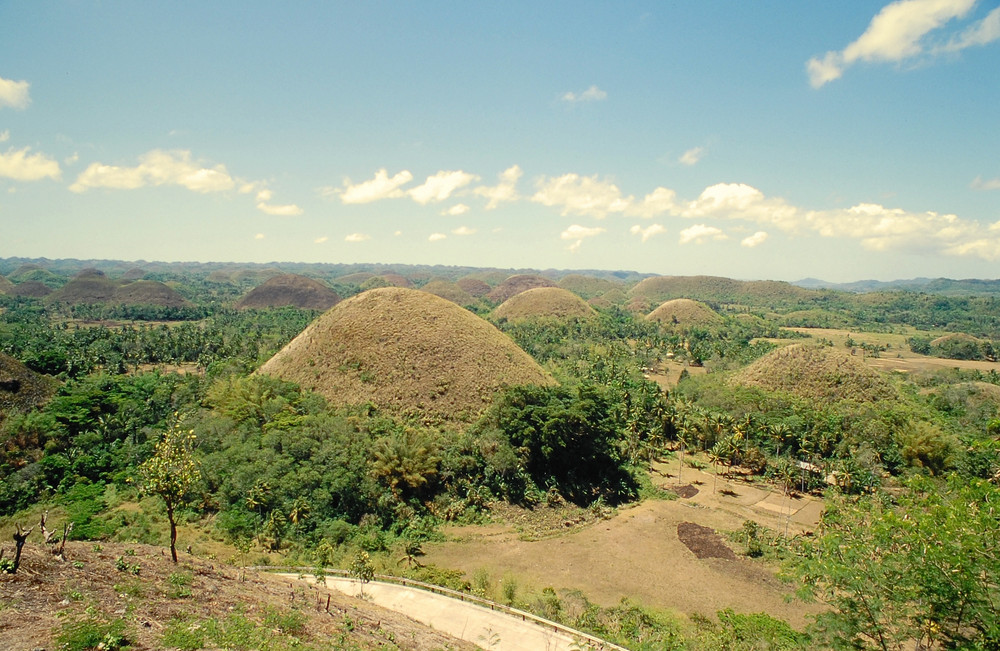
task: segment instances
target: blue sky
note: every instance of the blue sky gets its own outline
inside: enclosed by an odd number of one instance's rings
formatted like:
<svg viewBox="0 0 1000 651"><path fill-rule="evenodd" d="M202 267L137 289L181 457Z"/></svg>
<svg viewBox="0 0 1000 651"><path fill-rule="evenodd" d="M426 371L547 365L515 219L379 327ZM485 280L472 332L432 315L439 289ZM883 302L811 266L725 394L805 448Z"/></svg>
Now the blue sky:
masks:
<svg viewBox="0 0 1000 651"><path fill-rule="evenodd" d="M934 276L1000 278L1000 9L996 1L601 3L588 2L422 3L91 2L0 2L0 256L138 260L367 262L576 269L592 268L793 280L810 276L836 281Z"/></svg>

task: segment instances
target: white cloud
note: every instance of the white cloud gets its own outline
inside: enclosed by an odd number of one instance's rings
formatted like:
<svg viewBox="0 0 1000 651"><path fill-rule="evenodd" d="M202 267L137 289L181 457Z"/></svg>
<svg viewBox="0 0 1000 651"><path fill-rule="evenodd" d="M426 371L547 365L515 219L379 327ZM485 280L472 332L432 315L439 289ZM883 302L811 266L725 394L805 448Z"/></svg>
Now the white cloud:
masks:
<svg viewBox="0 0 1000 651"><path fill-rule="evenodd" d="M79 159L79 154L75 152L73 154L65 158L63 161L65 165L74 165Z"/></svg>
<svg viewBox="0 0 1000 651"><path fill-rule="evenodd" d="M608 94L595 85L591 85L588 89L578 94L573 92L567 92L562 95L561 99L569 103L586 102L606 100Z"/></svg>
<svg viewBox="0 0 1000 651"><path fill-rule="evenodd" d="M376 172L372 179L358 184L351 184L350 179L345 179L341 189L327 187L320 190L324 196L339 195L343 204L361 204L368 203L383 199L403 197L404 193L400 188L411 181L413 177L409 171L404 170L389 178L386 168L382 168Z"/></svg>
<svg viewBox="0 0 1000 651"><path fill-rule="evenodd" d="M8 80L0 77L0 108L5 106L17 109L25 109L30 103L29 91L30 82Z"/></svg>
<svg viewBox="0 0 1000 651"><path fill-rule="evenodd" d="M706 188L696 200L689 202L678 214L691 218L702 218L708 216L731 219L741 219L758 223L771 224L788 231L794 231L799 226L798 210L780 198L766 198L760 190L746 184L720 183Z"/></svg>
<svg viewBox="0 0 1000 651"><path fill-rule="evenodd" d="M977 176L970 185L971 188L979 190L1000 190L1000 177L989 179L984 179L980 176Z"/></svg>
<svg viewBox="0 0 1000 651"><path fill-rule="evenodd" d="M698 163L705 153L703 147L695 147L686 151L679 157L678 161L682 164L688 166L692 166Z"/></svg>
<svg viewBox="0 0 1000 651"><path fill-rule="evenodd" d="M34 181L46 178L57 180L61 179L61 170L58 162L40 153L29 154L30 148L26 147L20 150L10 149L5 153L0 153L0 177L9 178L20 181Z"/></svg>
<svg viewBox="0 0 1000 651"><path fill-rule="evenodd" d="M573 252L577 251L581 246L583 239L598 236L607 230L599 227L586 227L575 224L570 226L560 234L560 238L564 240L573 240L573 243L567 249Z"/></svg>
<svg viewBox="0 0 1000 651"><path fill-rule="evenodd" d="M353 243L357 243L372 239L370 235L362 233L353 233L345 236L345 242Z"/></svg>
<svg viewBox="0 0 1000 651"><path fill-rule="evenodd" d="M702 244L707 240L711 239L716 240L723 240L728 238L721 229L703 224L697 224L680 231L679 243L683 245L689 243Z"/></svg>
<svg viewBox="0 0 1000 651"><path fill-rule="evenodd" d="M638 203L631 202L631 197L629 200L631 204L625 208L624 215L645 218L653 218L666 213L673 213L677 211L676 198L676 192L667 188L659 187L643 198L642 202Z"/></svg>
<svg viewBox="0 0 1000 651"><path fill-rule="evenodd" d="M254 238L254 239L258 240L262 240L265 239L265 235L262 233L257 233Z"/></svg>
<svg viewBox="0 0 1000 651"><path fill-rule="evenodd" d="M741 246L748 248L753 248L763 243L768 237L768 233L762 231L758 231L753 234L743 239L740 243Z"/></svg>
<svg viewBox="0 0 1000 651"><path fill-rule="evenodd" d="M192 160L190 151L182 150L171 151L153 150L140 156L140 164L135 167L122 167L93 163L77 177L76 182L69 187L72 192L81 193L93 188L134 189L147 186L177 185L199 193L217 192L232 189L236 183L222 164L211 167L205 167L201 164Z"/></svg>
<svg viewBox="0 0 1000 651"><path fill-rule="evenodd" d="M512 201L518 198L516 187L518 180L522 177L523 173L521 169L518 165L514 165L501 173L499 185L493 186L481 186L474 189L473 194L489 199L485 207L486 210L494 210L501 202Z"/></svg>
<svg viewBox="0 0 1000 651"><path fill-rule="evenodd" d="M472 229L466 226L462 226L452 230L453 235L464 236L471 235L477 233L476 229Z"/></svg>
<svg viewBox="0 0 1000 651"><path fill-rule="evenodd" d="M1000 38L1000 6L990 12L985 18L969 27L956 37L952 38L947 44L936 49L935 52L957 52L969 47L985 45Z"/></svg>
<svg viewBox="0 0 1000 651"><path fill-rule="evenodd" d="M537 191L531 201L548 206L561 207L561 215L587 215L602 219L611 213L620 213L625 211L633 201L633 197L623 197L617 186L607 181L600 181L596 175L592 177L582 177L573 173L547 179L543 177L536 183Z"/></svg>
<svg viewBox="0 0 1000 651"><path fill-rule="evenodd" d="M842 76L844 70L858 61L875 62L898 62L926 53L922 41L928 34L940 28L951 20L964 17L975 5L976 0L899 0L884 7L871 21L865 32L843 50L827 52L821 59L814 57L807 62L807 70L811 85L818 88ZM994 29L1000 30L1000 18L994 18L992 14L954 41L953 52L975 44L981 44L1000 37L1000 31L993 35ZM995 28L993 21L998 21Z"/></svg>
<svg viewBox="0 0 1000 651"><path fill-rule="evenodd" d="M452 216L459 216L466 213L470 210L469 206L464 204L457 204L442 212L443 215Z"/></svg>
<svg viewBox="0 0 1000 651"><path fill-rule="evenodd" d="M322 244L328 241L329 238L326 236L322 236L316 239L315 238L314 243L318 244Z"/></svg>
<svg viewBox="0 0 1000 651"><path fill-rule="evenodd" d="M0 143L6 142L9 140L10 136L10 131L8 130L3 130L5 131L0 131Z"/></svg>
<svg viewBox="0 0 1000 651"><path fill-rule="evenodd" d="M274 205L263 202L258 202L256 206L258 210L270 215L279 216L296 216L303 213L303 209L294 204Z"/></svg>
<svg viewBox="0 0 1000 651"><path fill-rule="evenodd" d="M263 188L258 191L255 199L259 202L265 202L270 201L274 193L269 189Z"/></svg>
<svg viewBox="0 0 1000 651"><path fill-rule="evenodd" d="M424 183L408 191L409 196L418 203L424 205L433 202L438 202L446 200L457 190L479 179L478 176L459 170L453 171L440 171L433 175L428 177Z"/></svg>
<svg viewBox="0 0 1000 651"><path fill-rule="evenodd" d="M667 229L663 226L659 224L652 224L644 228L639 225L635 225L630 228L630 233L634 235L641 235L641 242L645 242L652 237L657 235L666 233Z"/></svg>
<svg viewBox="0 0 1000 651"><path fill-rule="evenodd" d="M428 238L428 242L435 242L443 240L447 238L447 235L442 233L432 233Z"/></svg>

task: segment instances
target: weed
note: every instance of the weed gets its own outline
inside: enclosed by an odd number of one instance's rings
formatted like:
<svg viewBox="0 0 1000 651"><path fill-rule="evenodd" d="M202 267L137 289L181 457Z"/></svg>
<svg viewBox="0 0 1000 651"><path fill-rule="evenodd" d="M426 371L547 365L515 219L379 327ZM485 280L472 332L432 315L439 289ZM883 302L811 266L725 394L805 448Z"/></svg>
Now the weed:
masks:
<svg viewBox="0 0 1000 651"><path fill-rule="evenodd" d="M97 648L107 651L115 651L127 647L130 643L126 622L120 618L109 620L95 609L88 608L84 617L65 622L57 639L61 649L68 651L85 651Z"/></svg>
<svg viewBox="0 0 1000 651"><path fill-rule="evenodd" d="M141 571L141 566L126 561L124 556L120 556L116 559L115 566L117 570L123 572L128 572L133 575L138 576ZM127 555L130 550L126 550Z"/></svg>
<svg viewBox="0 0 1000 651"><path fill-rule="evenodd" d="M134 580L127 583L119 584L115 584L113 587L116 593L117 594L131 597L140 598L144 596L143 586L141 582L137 580Z"/></svg>
<svg viewBox="0 0 1000 651"><path fill-rule="evenodd" d="M173 573L168 576L168 582L171 588L166 592L169 598L174 599L190 597L192 594L190 587L192 580L191 575L186 573Z"/></svg>

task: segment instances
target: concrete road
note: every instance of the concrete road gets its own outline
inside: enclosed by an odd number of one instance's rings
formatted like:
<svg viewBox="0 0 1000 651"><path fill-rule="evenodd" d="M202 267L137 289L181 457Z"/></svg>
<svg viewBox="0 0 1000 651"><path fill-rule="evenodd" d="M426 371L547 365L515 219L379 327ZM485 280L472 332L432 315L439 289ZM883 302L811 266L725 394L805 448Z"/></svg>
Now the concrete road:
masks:
<svg viewBox="0 0 1000 651"><path fill-rule="evenodd" d="M528 620L522 621L519 617L420 589L388 583L370 582L363 586L364 598L372 603L405 615L434 629L475 644L484 649L504 651L568 651L588 648L586 643L567 634ZM354 579L327 576L326 586L349 595L360 597L362 585ZM299 579L297 574L280 574L288 579ZM305 581L315 583L314 579L306 576Z"/></svg>

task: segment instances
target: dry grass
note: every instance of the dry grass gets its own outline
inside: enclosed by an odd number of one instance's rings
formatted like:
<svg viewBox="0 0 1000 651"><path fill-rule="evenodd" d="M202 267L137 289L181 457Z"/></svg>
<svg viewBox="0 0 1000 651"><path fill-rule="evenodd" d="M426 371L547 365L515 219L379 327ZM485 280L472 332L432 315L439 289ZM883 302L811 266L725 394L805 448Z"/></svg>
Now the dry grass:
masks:
<svg viewBox="0 0 1000 651"><path fill-rule="evenodd" d="M537 275L519 274L509 277L487 294L487 298L494 303L502 303L518 293L526 291L530 289L542 287L554 287L555 283L548 279Z"/></svg>
<svg viewBox="0 0 1000 651"><path fill-rule="evenodd" d="M630 296L636 299L643 299L654 305L674 298L689 297L723 303L751 303L756 304L762 302L777 304L788 302L797 302L820 296L820 292L805 289L781 281L742 281L719 277L705 276L661 276L644 279L631 290Z"/></svg>
<svg viewBox="0 0 1000 651"><path fill-rule="evenodd" d="M459 284L444 280L433 280L421 287L422 291L433 294L440 297L462 306L470 305L476 301L473 295L462 289Z"/></svg>
<svg viewBox="0 0 1000 651"><path fill-rule="evenodd" d="M157 305L171 307L182 307L190 305L178 292L166 285L157 281L140 280L120 286L116 289L114 295L114 302L123 304L142 305Z"/></svg>
<svg viewBox="0 0 1000 651"><path fill-rule="evenodd" d="M116 282L106 277L103 272L95 270L84 270L78 274L63 287L49 295L48 299L53 302L59 302L72 304L87 303L110 303L114 301L114 297L117 286Z"/></svg>
<svg viewBox="0 0 1000 651"><path fill-rule="evenodd" d="M528 290L514 295L494 310L493 315L495 319L506 319L510 321L528 319L540 317L548 317L562 319L585 318L595 314L594 309L575 294L565 289L554 287L542 287Z"/></svg>
<svg viewBox="0 0 1000 651"><path fill-rule="evenodd" d="M898 398L896 390L879 372L866 365L859 356L853 356L842 350L827 346L796 344L778 349L758 360L734 376L731 381L736 384L757 387L772 391L785 391L806 397L832 400L851 399L861 401L875 401Z"/></svg>
<svg viewBox="0 0 1000 651"><path fill-rule="evenodd" d="M51 294L53 290L42 282L38 281L26 281L16 285L8 292L11 296L27 298L43 298Z"/></svg>
<svg viewBox="0 0 1000 651"><path fill-rule="evenodd" d="M683 298L677 298L664 303L647 315L648 320L655 321L668 326L675 325L683 327L711 325L723 321L722 317L705 304L691 299Z"/></svg>
<svg viewBox="0 0 1000 651"><path fill-rule="evenodd" d="M479 317L442 298L421 291L398 288L381 288L359 294L330 309L263 366L259 372L290 380L324 395L335 404L359 404L370 402L393 413L417 415L427 420L462 421L475 418L489 405L496 392L506 386L526 384L553 384L553 380L504 334Z"/></svg>
<svg viewBox="0 0 1000 651"><path fill-rule="evenodd" d="M979 344L980 340L973 336L965 333L950 333L939 337L931 341L931 346L942 346L954 344L957 345L968 343Z"/></svg>
<svg viewBox="0 0 1000 651"><path fill-rule="evenodd" d="M613 289L620 288L620 285L606 279L578 274L569 274L561 279L558 284L559 287L570 291L586 300L600 296Z"/></svg>
<svg viewBox="0 0 1000 651"><path fill-rule="evenodd" d="M270 279L252 290L235 305L236 309L279 307L290 306L305 309L326 310L340 301L340 296L333 290L316 280L298 274L285 274Z"/></svg>
<svg viewBox="0 0 1000 651"><path fill-rule="evenodd" d="M0 275L0 294L7 294L14 289L15 285L9 280L5 276Z"/></svg>
<svg viewBox="0 0 1000 651"><path fill-rule="evenodd" d="M5 354L0 351L0 422L7 413L15 410L20 411L26 411L44 404L54 393L56 389L56 382L50 378L33 372L17 360Z"/></svg>
<svg viewBox="0 0 1000 651"><path fill-rule="evenodd" d="M348 274L335 279L337 283L352 285L360 285L374 277L375 277L375 274L366 272L356 272L358 273Z"/></svg>
<svg viewBox="0 0 1000 651"><path fill-rule="evenodd" d="M266 637L285 641L281 648L293 646L291 635L312 648L374 649L379 648L423 649L470 649L474 647L432 630L405 617L334 590L305 585L184 554L175 566L163 548L133 544L68 542L65 561L59 561L36 541L36 532L25 547L19 572L13 575L0 575L0 647L10 651L59 648L57 637L70 622L110 623L121 619L132 649L163 649L163 634L171 629L193 632L212 622L232 630L250 627L248 643L262 643ZM120 557L126 570L116 568Z"/></svg>
<svg viewBox="0 0 1000 651"><path fill-rule="evenodd" d="M483 280L473 277L467 277L460 278L456 283L459 288L476 298L487 295L491 290L491 286Z"/></svg>

